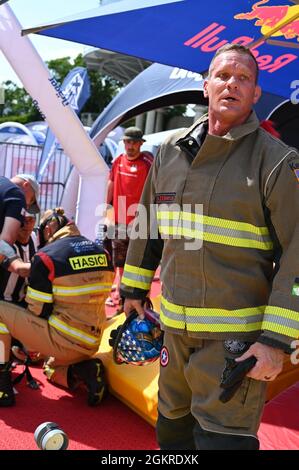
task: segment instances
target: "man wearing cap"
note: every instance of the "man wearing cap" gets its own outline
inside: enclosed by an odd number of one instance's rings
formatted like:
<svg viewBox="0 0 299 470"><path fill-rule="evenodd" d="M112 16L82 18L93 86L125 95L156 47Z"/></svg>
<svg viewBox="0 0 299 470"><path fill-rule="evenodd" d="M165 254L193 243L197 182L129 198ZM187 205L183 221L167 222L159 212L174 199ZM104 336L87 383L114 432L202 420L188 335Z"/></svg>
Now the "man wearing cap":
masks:
<svg viewBox="0 0 299 470"><path fill-rule="evenodd" d="M125 262L129 241L129 233L141 195L143 188L145 182L153 160L153 155L149 152L141 152L141 146L145 141L141 130L136 127L130 127L125 130L123 138L125 153L121 154L114 162L112 166L108 183L107 200L107 204L111 204L114 208L115 230L115 237L112 242L113 252L113 263L117 276L117 287L115 297L116 302L120 301L119 289L120 279L123 273L123 269ZM110 297L107 304L114 306L114 302Z"/></svg>
<svg viewBox="0 0 299 470"><path fill-rule="evenodd" d="M18 232L24 220L24 216L26 209L30 213L34 214L39 212L38 200L39 192L39 185L34 176L29 174L19 174L10 179L4 177L0 177L0 263L6 258L6 267L11 271L21 274L27 275L26 270L30 266L25 267L21 260L17 257L12 247L17 238ZM24 273L22 270L25 268Z"/></svg>

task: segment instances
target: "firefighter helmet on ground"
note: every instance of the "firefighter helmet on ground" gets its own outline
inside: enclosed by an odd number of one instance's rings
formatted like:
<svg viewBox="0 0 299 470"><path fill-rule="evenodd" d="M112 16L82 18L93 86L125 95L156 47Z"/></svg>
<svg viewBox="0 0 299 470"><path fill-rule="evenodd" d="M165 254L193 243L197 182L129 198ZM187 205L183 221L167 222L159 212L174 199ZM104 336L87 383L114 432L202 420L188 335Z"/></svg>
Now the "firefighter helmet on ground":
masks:
<svg viewBox="0 0 299 470"><path fill-rule="evenodd" d="M159 322L156 313L149 309L145 309L145 316L144 321L140 319L136 311L133 311L123 324L111 332L109 343L113 348L113 355L114 361L118 364L124 363L142 366L153 362L159 358L163 343L163 333L160 328Z"/></svg>

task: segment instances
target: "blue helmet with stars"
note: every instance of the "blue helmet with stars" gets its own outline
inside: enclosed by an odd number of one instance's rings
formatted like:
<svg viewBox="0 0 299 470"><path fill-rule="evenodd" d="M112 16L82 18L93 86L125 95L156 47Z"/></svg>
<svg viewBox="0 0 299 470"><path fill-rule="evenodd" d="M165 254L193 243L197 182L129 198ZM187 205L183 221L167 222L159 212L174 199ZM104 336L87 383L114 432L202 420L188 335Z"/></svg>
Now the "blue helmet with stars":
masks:
<svg viewBox="0 0 299 470"><path fill-rule="evenodd" d="M157 313L149 309L145 309L145 317L142 321L135 310L133 311L123 324L111 332L109 343L113 348L113 357L116 364L120 364L124 363L142 366L149 364L155 361L159 358L163 343L163 332L161 331Z"/></svg>

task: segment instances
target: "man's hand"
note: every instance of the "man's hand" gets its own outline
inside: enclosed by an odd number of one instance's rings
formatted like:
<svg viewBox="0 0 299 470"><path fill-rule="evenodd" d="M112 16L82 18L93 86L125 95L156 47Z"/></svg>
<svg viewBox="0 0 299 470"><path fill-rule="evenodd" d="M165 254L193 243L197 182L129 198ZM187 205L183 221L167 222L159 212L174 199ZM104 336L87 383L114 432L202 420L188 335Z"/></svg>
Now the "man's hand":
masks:
<svg viewBox="0 0 299 470"><path fill-rule="evenodd" d="M9 266L8 271L13 272L22 277L28 277L30 273L31 265L30 263L26 263L19 258L12 261Z"/></svg>
<svg viewBox="0 0 299 470"><path fill-rule="evenodd" d="M282 371L283 363L284 351L257 342L252 344L248 350L241 356L235 359L236 362L240 362L243 361L249 357L252 356L256 357L257 361L255 365L249 372L246 376L256 380L267 381L273 381L278 375Z"/></svg>
<svg viewBox="0 0 299 470"><path fill-rule="evenodd" d="M236 359L226 358L226 366L222 374L220 386L223 390L220 395L219 399L222 403L226 403L232 399L235 394L242 384L243 380L248 373L254 366L256 363L256 357L252 356L238 363L234 360Z"/></svg>
<svg viewBox="0 0 299 470"><path fill-rule="evenodd" d="M144 317L144 309L142 305L143 301L140 299L132 299L126 298L128 299L125 299L124 307L124 311L127 317L129 316L132 310L136 310L139 316L143 321Z"/></svg>

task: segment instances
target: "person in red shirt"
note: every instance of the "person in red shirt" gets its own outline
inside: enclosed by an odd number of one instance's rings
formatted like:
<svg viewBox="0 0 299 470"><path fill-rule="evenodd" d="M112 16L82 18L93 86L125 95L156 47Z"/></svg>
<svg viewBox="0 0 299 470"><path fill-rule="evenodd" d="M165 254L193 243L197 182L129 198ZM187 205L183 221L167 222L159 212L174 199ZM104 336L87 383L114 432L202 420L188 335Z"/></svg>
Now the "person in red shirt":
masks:
<svg viewBox="0 0 299 470"><path fill-rule="evenodd" d="M141 152L141 146L145 142L142 131L136 127L130 127L125 130L123 138L125 150L126 152L117 157L112 166L108 183L107 198L107 204L112 205L114 209L115 231L115 236L112 241L113 263L116 274L116 290L114 296L107 299L107 305L113 306L117 303L121 302L119 291L120 280L123 272L129 241L130 226L135 217L135 214L149 170L153 161L153 156L149 151Z"/></svg>

